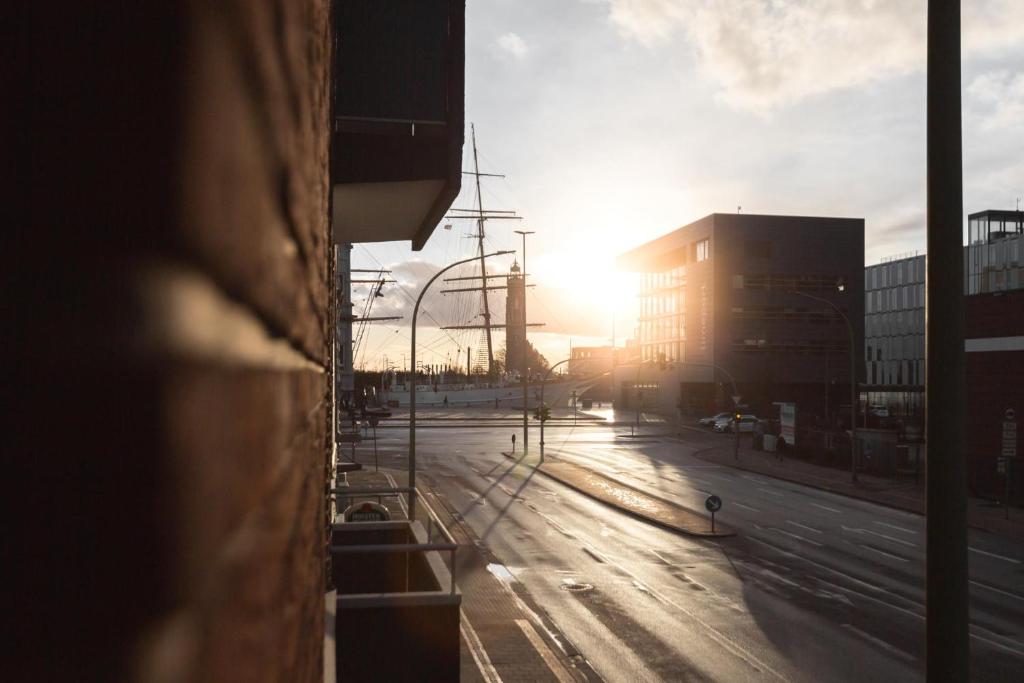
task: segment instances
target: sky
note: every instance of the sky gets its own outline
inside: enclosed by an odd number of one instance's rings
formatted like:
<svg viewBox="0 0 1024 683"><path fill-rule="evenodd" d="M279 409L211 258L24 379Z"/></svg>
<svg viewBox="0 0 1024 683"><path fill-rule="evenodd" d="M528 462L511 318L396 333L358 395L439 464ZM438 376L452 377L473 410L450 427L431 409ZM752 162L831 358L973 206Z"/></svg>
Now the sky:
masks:
<svg viewBox="0 0 1024 683"><path fill-rule="evenodd" d="M469 0L466 21L466 140L463 168L473 168L469 122L475 123L481 171L507 175L482 179L484 208L515 210L524 220L487 223L488 249L520 249L515 229L536 231L527 241L527 268L535 285L527 299L529 319L545 325L530 332L531 340L552 363L568 356L570 345L624 343L635 328L636 278L614 271L615 255L714 212L842 216L864 218L867 265L897 254L924 251L926 0ZM1024 0L962 0L964 213L1024 206ZM403 243L358 245L353 252L354 268L390 267L397 283L385 287L369 315L403 315L404 320L368 326L356 357L358 367L400 366L408 354L411 305L426 279L446 264L474 254L473 223L446 219L420 253ZM480 295L427 293L418 328L419 360L464 365L467 345L475 355L481 343L479 331L440 331L439 325L479 323ZM475 187L468 177L454 207L475 205ZM492 293L493 321L504 319L504 294ZM494 272L505 272L512 256L493 259ZM367 288L354 291L358 310Z"/></svg>

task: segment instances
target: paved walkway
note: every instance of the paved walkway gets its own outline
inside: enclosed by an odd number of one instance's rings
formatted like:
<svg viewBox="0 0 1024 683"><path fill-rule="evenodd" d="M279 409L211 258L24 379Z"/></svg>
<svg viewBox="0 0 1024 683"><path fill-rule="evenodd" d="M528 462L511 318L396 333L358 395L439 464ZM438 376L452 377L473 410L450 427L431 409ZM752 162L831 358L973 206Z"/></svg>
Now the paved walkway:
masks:
<svg viewBox="0 0 1024 683"><path fill-rule="evenodd" d="M504 456L512 460L537 467L538 471L592 498L638 518L687 535L702 537L726 537L736 534L732 529L717 521L712 531L710 516L705 512L694 511L585 467L549 456L543 464L539 464L536 456L531 456L524 462L523 456L504 452Z"/></svg>

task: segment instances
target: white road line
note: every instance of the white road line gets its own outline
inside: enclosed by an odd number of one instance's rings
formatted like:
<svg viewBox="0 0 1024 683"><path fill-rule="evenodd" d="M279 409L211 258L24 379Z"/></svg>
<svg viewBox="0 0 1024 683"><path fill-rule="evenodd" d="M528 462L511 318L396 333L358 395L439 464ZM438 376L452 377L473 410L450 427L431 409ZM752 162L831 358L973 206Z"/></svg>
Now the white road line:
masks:
<svg viewBox="0 0 1024 683"><path fill-rule="evenodd" d="M884 539L892 542L904 545L915 548L918 546L913 543L900 539L899 539L867 529L863 529L859 531L861 531Z"/></svg>
<svg viewBox="0 0 1024 683"><path fill-rule="evenodd" d="M895 530L910 534L916 534L917 532L913 530L901 527L883 522L875 521L874 523L878 525L883 526Z"/></svg>
<svg viewBox="0 0 1024 683"><path fill-rule="evenodd" d="M977 582L973 580L969 580L969 583L980 587L992 591L1014 598L1018 600L1024 601L1024 597L1020 596L1020 595L1005 591L986 584Z"/></svg>
<svg viewBox="0 0 1024 683"><path fill-rule="evenodd" d="M789 520L786 520L787 523L799 528L819 534L823 534L822 530L817 529L800 523Z"/></svg>
<svg viewBox="0 0 1024 683"><path fill-rule="evenodd" d="M809 504L815 507L838 514L842 514L841 510L823 505L812 502Z"/></svg>
<svg viewBox="0 0 1024 683"><path fill-rule="evenodd" d="M710 624L701 619L696 613L685 608L654 588L648 587L651 595L656 599L664 604L671 606L686 615L704 629L705 633L712 639L754 668L770 674L781 681L789 680L746 649ZM608 562L623 573L635 580L639 580L638 576L622 565L616 562Z"/></svg>
<svg viewBox="0 0 1024 683"><path fill-rule="evenodd" d="M733 502L732 504L745 509L755 512L760 513L761 510L745 504L737 502Z"/></svg>
<svg viewBox="0 0 1024 683"><path fill-rule="evenodd" d="M1005 650L1019 657L1024 657L1024 651L1018 650L990 639L971 633L971 637Z"/></svg>
<svg viewBox="0 0 1024 683"><path fill-rule="evenodd" d="M461 610L460 630L477 667L484 679L488 683L502 683L502 679L497 672L485 650L479 638L468 619L464 610Z"/></svg>
<svg viewBox="0 0 1024 683"><path fill-rule="evenodd" d="M757 490L773 495L781 497L784 495L782 493L763 488L758 487Z"/></svg>
<svg viewBox="0 0 1024 683"><path fill-rule="evenodd" d="M1021 564L1021 561L1016 559L981 550L973 547L969 546L969 550L973 552L992 557L1016 564Z"/></svg>
<svg viewBox="0 0 1024 683"><path fill-rule="evenodd" d="M657 551L652 548L647 549L661 561L665 564L671 566L673 563L666 558Z"/></svg>
<svg viewBox="0 0 1024 683"><path fill-rule="evenodd" d="M557 658L533 627L530 622L524 619L516 619L515 621L536 651L538 652L545 663L560 683L573 683L574 679L565 669Z"/></svg>
<svg viewBox="0 0 1024 683"><path fill-rule="evenodd" d="M775 531L799 540L813 545L819 547L823 547L823 544L793 533L783 530L784 529L775 528Z"/></svg>
<svg viewBox="0 0 1024 683"><path fill-rule="evenodd" d="M915 657L901 650L886 642L867 633L848 623L845 623L841 626L855 633L865 640L906 661L911 662L915 661Z"/></svg>
<svg viewBox="0 0 1024 683"><path fill-rule="evenodd" d="M864 544L857 544L861 547L887 557L903 562L908 562L911 560L895 555L891 554Z"/></svg>

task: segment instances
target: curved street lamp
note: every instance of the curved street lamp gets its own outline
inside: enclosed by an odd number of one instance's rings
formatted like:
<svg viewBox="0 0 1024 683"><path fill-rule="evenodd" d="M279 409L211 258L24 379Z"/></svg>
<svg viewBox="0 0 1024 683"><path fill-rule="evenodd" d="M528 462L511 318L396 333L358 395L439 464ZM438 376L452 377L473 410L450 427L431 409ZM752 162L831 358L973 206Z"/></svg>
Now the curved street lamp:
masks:
<svg viewBox="0 0 1024 683"><path fill-rule="evenodd" d="M858 481L857 468L857 452L856 431L858 406L856 370L857 355L855 351L855 336L853 327L849 319L836 304L829 300L796 290L789 290L788 293L799 295L828 305L843 319L847 327L849 338L851 413L851 476L854 483ZM839 291L843 291L842 284L838 285Z"/></svg>
<svg viewBox="0 0 1024 683"><path fill-rule="evenodd" d="M411 366L412 370L409 389L410 393L409 406L409 473L408 477L409 497L409 520L415 520L415 505L416 491L415 486L416 464L415 434L416 418L416 328L419 307L424 296L432 283L441 275L452 268L466 263L475 262L483 258L515 253L511 250L504 250L465 259L455 262L441 269L424 286L417 299L413 310L411 326Z"/></svg>

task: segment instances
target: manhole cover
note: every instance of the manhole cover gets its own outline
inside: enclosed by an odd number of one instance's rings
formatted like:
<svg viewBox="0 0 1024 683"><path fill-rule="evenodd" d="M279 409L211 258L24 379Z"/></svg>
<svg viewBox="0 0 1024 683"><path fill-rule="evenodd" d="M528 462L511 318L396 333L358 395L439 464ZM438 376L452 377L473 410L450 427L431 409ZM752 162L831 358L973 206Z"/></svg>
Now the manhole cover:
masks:
<svg viewBox="0 0 1024 683"><path fill-rule="evenodd" d="M581 583L573 581L566 581L559 587L563 590L571 592L584 592L593 590L593 585L588 583Z"/></svg>

